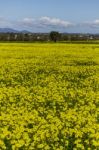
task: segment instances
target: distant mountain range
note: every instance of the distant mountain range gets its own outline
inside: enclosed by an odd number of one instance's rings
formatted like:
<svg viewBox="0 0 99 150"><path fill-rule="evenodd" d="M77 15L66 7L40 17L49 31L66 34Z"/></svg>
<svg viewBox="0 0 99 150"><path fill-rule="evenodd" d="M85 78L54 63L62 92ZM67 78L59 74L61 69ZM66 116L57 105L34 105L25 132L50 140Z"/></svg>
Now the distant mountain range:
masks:
<svg viewBox="0 0 99 150"><path fill-rule="evenodd" d="M31 33L29 31L25 30L23 30L21 31L10 28L0 28L0 33Z"/></svg>
<svg viewBox="0 0 99 150"><path fill-rule="evenodd" d="M18 30L11 28L0 28L0 33L26 33L24 34L28 33L34 33L32 32L31 32L27 30ZM98 35L99 37L99 33L74 33L62 32L62 34L71 35ZM46 33L48 32L44 33L42 32L38 32L36 33L35 31L34 34L48 34L50 32Z"/></svg>

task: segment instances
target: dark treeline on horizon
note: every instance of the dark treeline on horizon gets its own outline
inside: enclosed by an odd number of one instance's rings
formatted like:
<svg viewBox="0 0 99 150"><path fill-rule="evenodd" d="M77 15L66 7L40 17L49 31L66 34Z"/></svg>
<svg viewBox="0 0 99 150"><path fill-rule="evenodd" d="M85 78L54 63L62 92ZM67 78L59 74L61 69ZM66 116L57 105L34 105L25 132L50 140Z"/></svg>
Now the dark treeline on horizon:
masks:
<svg viewBox="0 0 99 150"><path fill-rule="evenodd" d="M60 33L56 32L59 34L55 34L54 30L53 32L49 33L0 33L0 41L14 41L19 42L17 41L22 42L20 41L25 42L25 41L28 42L35 42L37 41L42 42L46 42L55 41L53 42L61 41L65 42L66 41L90 41L99 40L99 34L82 34L78 33L80 34L76 33L78 34L74 33ZM51 33L53 33L52 37L51 38ZM54 39L53 37L54 35Z"/></svg>

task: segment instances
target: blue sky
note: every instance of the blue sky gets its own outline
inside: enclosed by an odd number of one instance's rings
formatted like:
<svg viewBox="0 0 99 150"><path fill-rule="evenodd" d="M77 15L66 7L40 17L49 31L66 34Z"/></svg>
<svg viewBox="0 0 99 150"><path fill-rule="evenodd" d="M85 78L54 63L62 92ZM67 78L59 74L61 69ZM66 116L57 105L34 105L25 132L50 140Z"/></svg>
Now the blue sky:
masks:
<svg viewBox="0 0 99 150"><path fill-rule="evenodd" d="M99 0L0 0L0 27L7 27L22 30L29 30L33 32L48 32L52 30L56 30L62 32L84 32L99 33Z"/></svg>

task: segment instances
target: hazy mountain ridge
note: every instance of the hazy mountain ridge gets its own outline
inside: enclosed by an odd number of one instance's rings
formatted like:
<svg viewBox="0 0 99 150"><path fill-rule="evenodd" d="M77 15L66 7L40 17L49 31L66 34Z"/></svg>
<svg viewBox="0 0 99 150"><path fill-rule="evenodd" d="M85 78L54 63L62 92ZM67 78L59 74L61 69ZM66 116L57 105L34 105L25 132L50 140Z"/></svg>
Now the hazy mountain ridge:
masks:
<svg viewBox="0 0 99 150"><path fill-rule="evenodd" d="M30 33L30 32L26 30L21 30L23 31L16 30L12 28L0 28L0 33Z"/></svg>

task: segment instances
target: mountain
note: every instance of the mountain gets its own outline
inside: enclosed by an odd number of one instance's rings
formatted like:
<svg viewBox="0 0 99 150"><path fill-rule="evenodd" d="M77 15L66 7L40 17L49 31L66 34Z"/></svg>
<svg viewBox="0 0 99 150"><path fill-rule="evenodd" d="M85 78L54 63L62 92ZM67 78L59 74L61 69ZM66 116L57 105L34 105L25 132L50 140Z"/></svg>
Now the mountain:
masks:
<svg viewBox="0 0 99 150"><path fill-rule="evenodd" d="M23 30L18 32L22 33L26 33L24 34L30 33L32 32L25 30Z"/></svg>
<svg viewBox="0 0 99 150"><path fill-rule="evenodd" d="M10 28L0 28L0 33L31 33L29 31L25 30L23 30L21 31Z"/></svg>

